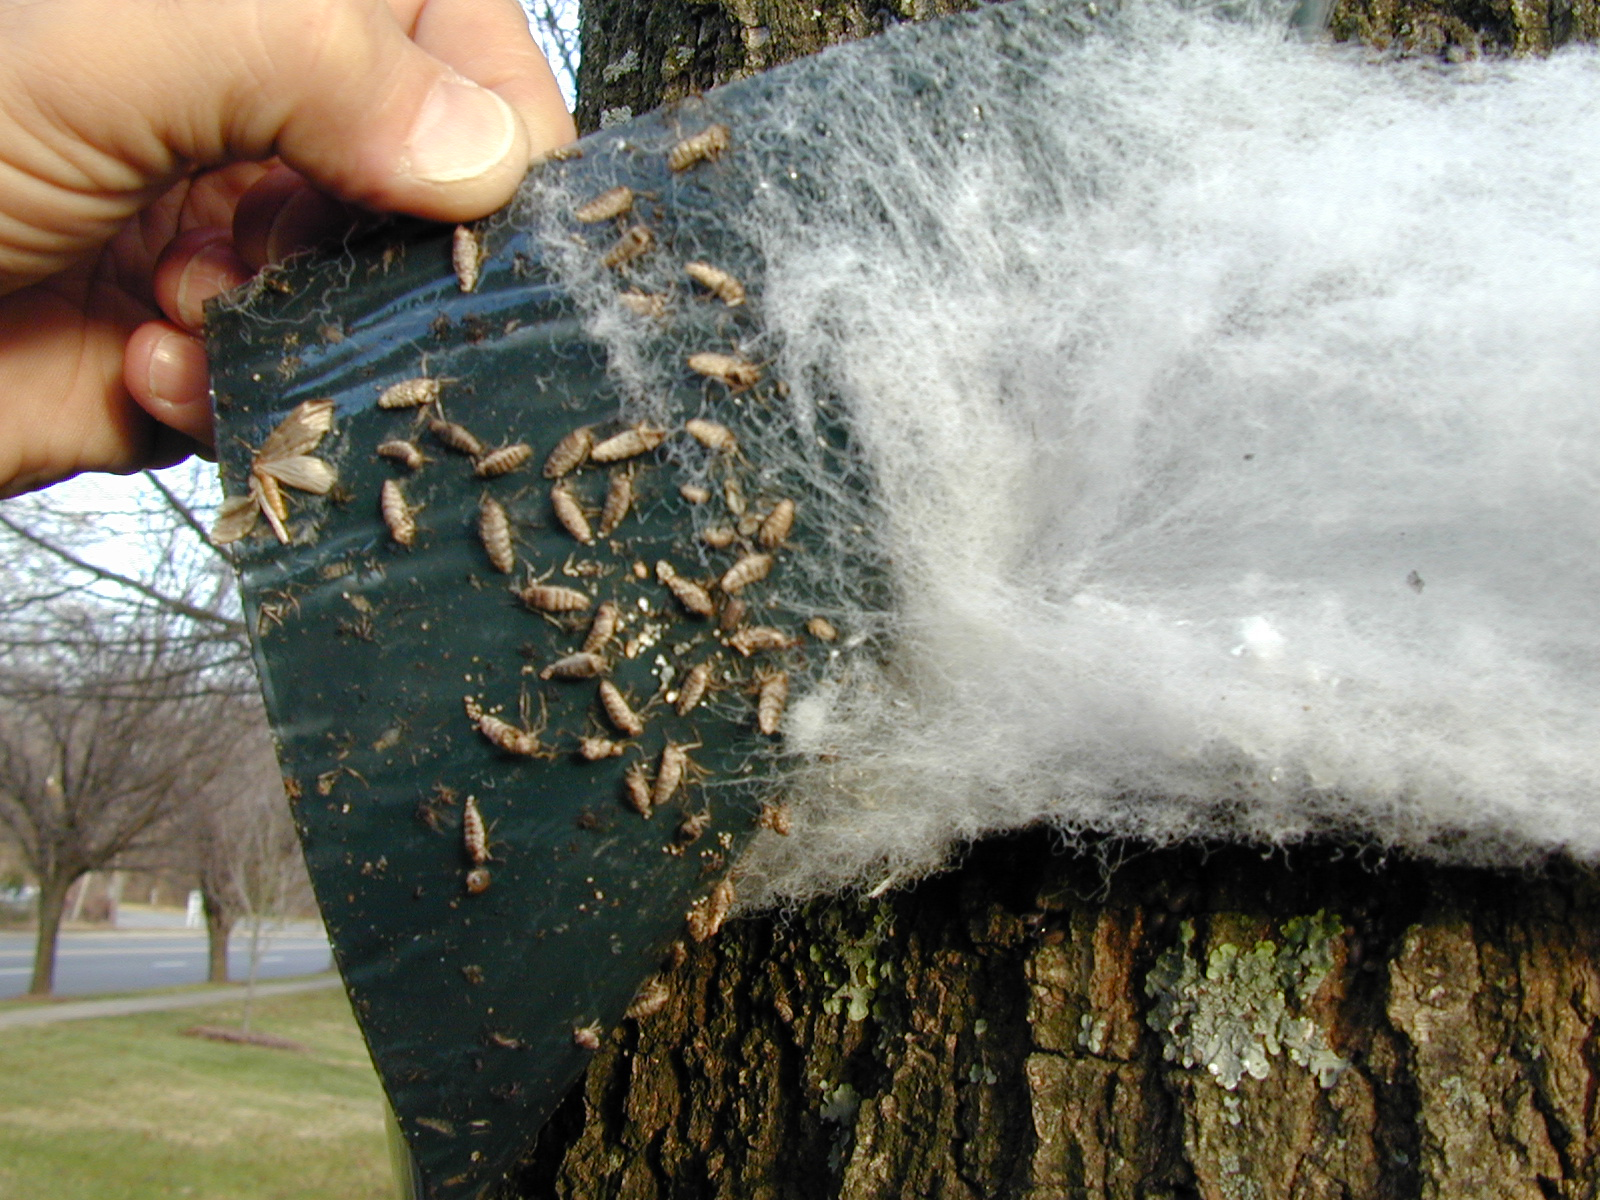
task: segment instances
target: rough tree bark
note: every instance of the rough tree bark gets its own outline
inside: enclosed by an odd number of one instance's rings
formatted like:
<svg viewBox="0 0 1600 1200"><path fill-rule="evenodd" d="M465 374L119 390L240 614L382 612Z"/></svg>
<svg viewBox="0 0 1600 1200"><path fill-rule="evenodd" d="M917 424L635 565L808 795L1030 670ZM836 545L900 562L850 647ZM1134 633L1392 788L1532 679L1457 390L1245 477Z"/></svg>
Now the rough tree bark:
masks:
<svg viewBox="0 0 1600 1200"><path fill-rule="evenodd" d="M1443 868L1321 843L1274 854L1243 847L1105 845L1071 853L1041 831L982 843L957 870L879 899L818 901L793 914L736 920L669 974L673 999L658 1013L615 1029L522 1166L508 1197L657 1198L964 1197L1322 1200L1344 1197L1539 1198L1600 1196L1600 888L1592 871L1560 863L1539 874ZM734 0L705 4L593 0L585 5L579 124L592 129L610 109L636 111L893 23L971 6ZM1535 52L1600 29L1592 4L1339 0L1335 32L1407 51L1456 57L1498 49Z"/></svg>

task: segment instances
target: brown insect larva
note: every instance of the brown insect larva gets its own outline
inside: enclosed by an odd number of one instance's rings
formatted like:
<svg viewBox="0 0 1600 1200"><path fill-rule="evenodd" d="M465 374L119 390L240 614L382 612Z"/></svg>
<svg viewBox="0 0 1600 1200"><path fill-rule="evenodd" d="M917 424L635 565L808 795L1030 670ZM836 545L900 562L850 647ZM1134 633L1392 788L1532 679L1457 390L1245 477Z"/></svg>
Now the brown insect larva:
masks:
<svg viewBox="0 0 1600 1200"><path fill-rule="evenodd" d="M669 299L667 295L646 293L635 290L630 290L618 294L617 301L637 316L659 319L666 316L669 308Z"/></svg>
<svg viewBox="0 0 1600 1200"><path fill-rule="evenodd" d="M464 293L473 292L476 288L485 254L485 249L480 232L467 225L458 225L454 232L452 242L452 265L455 272L460 290Z"/></svg>
<svg viewBox="0 0 1600 1200"><path fill-rule="evenodd" d="M583 149L575 144L569 144L549 151L541 157L546 160L561 162L572 161L582 159L584 155Z"/></svg>
<svg viewBox="0 0 1600 1200"><path fill-rule="evenodd" d="M378 407L389 409L415 407L436 403L440 396L443 380L429 377L418 377L397 382L383 389L378 399Z"/></svg>
<svg viewBox="0 0 1600 1200"><path fill-rule="evenodd" d="M412 471L419 470L426 460L420 448L410 441L395 439L379 443L375 452L380 456L398 463Z"/></svg>
<svg viewBox="0 0 1600 1200"><path fill-rule="evenodd" d="M560 440L548 456L543 467L543 475L547 478L555 479L563 477L586 461L593 443L592 427L582 426L571 431Z"/></svg>
<svg viewBox="0 0 1600 1200"><path fill-rule="evenodd" d="M733 884L725 878L717 884L707 896L693 905L687 914L686 925L689 935L695 942L704 942L717 933L724 924L736 898Z"/></svg>
<svg viewBox="0 0 1600 1200"><path fill-rule="evenodd" d="M725 125L718 123L709 126L700 132L678 142L668 153L667 164L672 171L681 172L703 161L715 160L730 147L731 130Z"/></svg>
<svg viewBox="0 0 1600 1200"><path fill-rule="evenodd" d="M750 626L737 631L729 640L729 644L743 655L747 657L756 652L791 649L796 645L796 639L782 630L766 626Z"/></svg>
<svg viewBox="0 0 1600 1200"><path fill-rule="evenodd" d="M581 223L596 223L624 215L632 209L634 201L634 194L628 186L618 186L601 193L575 209L574 218Z"/></svg>
<svg viewBox="0 0 1600 1200"><path fill-rule="evenodd" d="M542 612L565 613L586 611L593 603L592 597L582 590L554 585L530 583L517 593L527 608Z"/></svg>
<svg viewBox="0 0 1600 1200"><path fill-rule="evenodd" d="M605 666L604 659L597 654L579 652L559 659L541 670L539 674L541 679L579 679L592 678L602 673Z"/></svg>
<svg viewBox="0 0 1600 1200"><path fill-rule="evenodd" d="M687 262L684 269L688 275L715 295L731 308L742 305L747 297L741 282L731 274L710 264L702 262Z"/></svg>
<svg viewBox="0 0 1600 1200"><path fill-rule="evenodd" d="M479 866L470 870L465 874L465 886L469 894L477 895L487 891L491 883L491 875L488 868Z"/></svg>
<svg viewBox="0 0 1600 1200"><path fill-rule="evenodd" d="M692 845L702 837L711 824L711 814L708 808L698 813L686 815L680 822L674 834L675 841L681 847Z"/></svg>
<svg viewBox="0 0 1600 1200"><path fill-rule="evenodd" d="M598 689L601 705L612 725L620 732L630 737L640 737L644 731L645 722L631 707L618 687L609 680L602 680Z"/></svg>
<svg viewBox="0 0 1600 1200"><path fill-rule="evenodd" d="M737 629L743 623L748 611L748 607L745 601L735 596L727 599L724 603L718 619L719 627L726 631Z"/></svg>
<svg viewBox="0 0 1600 1200"><path fill-rule="evenodd" d="M490 562L500 573L509 574L515 569L515 559L509 517L504 507L489 495L485 494L480 497L479 506L478 532Z"/></svg>
<svg viewBox="0 0 1600 1200"><path fill-rule="evenodd" d="M636 761L628 767L624 775L625 790L628 806L647 820L652 814L651 785L643 762Z"/></svg>
<svg viewBox="0 0 1600 1200"><path fill-rule="evenodd" d="M679 486L679 493L687 502L697 505L707 503L711 495L710 490L700 485L690 484L684 484Z"/></svg>
<svg viewBox="0 0 1600 1200"><path fill-rule="evenodd" d="M807 633L818 640L831 643L837 639L838 633L833 624L823 617L818 616L808 620L806 624Z"/></svg>
<svg viewBox="0 0 1600 1200"><path fill-rule="evenodd" d="M480 866L490 860L486 826L474 796L468 794L463 803L462 825L463 845L469 861L476 866Z"/></svg>
<svg viewBox="0 0 1600 1200"><path fill-rule="evenodd" d="M664 980L658 975L653 975L643 982L625 1012L625 1016L637 1020L641 1020L658 1012L668 1003L671 995L670 989Z"/></svg>
<svg viewBox="0 0 1600 1200"><path fill-rule="evenodd" d="M648 227L636 224L625 231L603 257L602 262L608 268L616 269L646 254L653 248L655 241L654 235Z"/></svg>
<svg viewBox="0 0 1600 1200"><path fill-rule="evenodd" d="M410 547L415 540L416 528L413 511L406 501L399 480L388 479L383 482L381 491L380 510L385 524L393 541L401 546Z"/></svg>
<svg viewBox="0 0 1600 1200"><path fill-rule="evenodd" d="M748 512L739 518L736 526L736 530L739 536L747 538L757 534L763 519L755 512Z"/></svg>
<svg viewBox="0 0 1600 1200"><path fill-rule="evenodd" d="M793 499L782 498L759 526L758 540L763 547L770 549L776 548L784 543L792 529L795 517L796 508Z"/></svg>
<svg viewBox="0 0 1600 1200"><path fill-rule="evenodd" d="M539 737L539 730L523 729L493 714L485 712L477 702L469 698L466 703L467 714L483 737L493 745L507 753L527 757L542 757L544 752Z"/></svg>
<svg viewBox="0 0 1600 1200"><path fill-rule="evenodd" d="M651 795L652 808L659 808L669 802L683 780L689 764L688 747L668 741L662 752Z"/></svg>
<svg viewBox="0 0 1600 1200"><path fill-rule="evenodd" d="M567 532L583 545L593 545L594 535L581 505L565 482L561 481L551 487L550 497L553 510L558 521Z"/></svg>
<svg viewBox="0 0 1600 1200"><path fill-rule="evenodd" d="M490 452L477 459L474 465L474 473L481 478L496 477L520 468L530 460L533 452L531 447L523 443L513 443Z"/></svg>
<svg viewBox="0 0 1600 1200"><path fill-rule="evenodd" d="M621 756L627 746L623 743L597 736L584 736L580 738L578 752L580 757L587 761L596 761L607 758Z"/></svg>
<svg viewBox="0 0 1600 1200"><path fill-rule="evenodd" d="M661 560L656 563L656 573L659 582L670 590L683 608L695 616L710 617L715 613L714 603L705 588L679 575L669 562Z"/></svg>
<svg viewBox="0 0 1600 1200"><path fill-rule="evenodd" d="M772 568L773 556L769 554L757 553L744 556L725 572L720 581L720 586L727 594L736 594L745 587L766 577Z"/></svg>
<svg viewBox="0 0 1600 1200"><path fill-rule="evenodd" d="M757 827L770 830L781 836L789 836L792 826L790 812L787 804L768 802L762 804L757 820Z"/></svg>
<svg viewBox="0 0 1600 1200"><path fill-rule="evenodd" d="M625 518L632 506L634 496L632 472L619 470L612 473L601 512L598 528L599 536L607 537L616 530Z"/></svg>
<svg viewBox="0 0 1600 1200"><path fill-rule="evenodd" d="M585 653L597 654L603 650L615 633L620 622L620 610L616 604L610 601L605 601L600 604L581 649Z"/></svg>
<svg viewBox="0 0 1600 1200"><path fill-rule="evenodd" d="M657 448L667 437L667 430L640 424L606 439L593 446L589 456L593 461L605 463L620 461L641 455Z"/></svg>
<svg viewBox="0 0 1600 1200"><path fill-rule="evenodd" d="M708 689L711 677L711 669L709 663L699 663L688 672L680 689L676 703L676 711L681 716L685 716L699 704Z"/></svg>
<svg viewBox="0 0 1600 1200"><path fill-rule="evenodd" d="M597 1051L601 1045L602 1027L596 1023L573 1029L572 1038L574 1045L586 1050Z"/></svg>
<svg viewBox="0 0 1600 1200"><path fill-rule="evenodd" d="M728 478L724 483L723 491L725 504L731 514L736 517L742 517L746 510L746 501L743 490L736 479Z"/></svg>
<svg viewBox="0 0 1600 1200"><path fill-rule="evenodd" d="M477 458L485 454L485 448L480 440L462 425L440 418L432 418L428 425L429 430L438 441L448 448L469 457Z"/></svg>
<svg viewBox="0 0 1600 1200"><path fill-rule="evenodd" d="M789 675L785 672L779 671L758 676L759 688L757 703L757 726L761 733L770 736L778 733L786 706L789 692Z"/></svg>
<svg viewBox="0 0 1600 1200"><path fill-rule="evenodd" d="M718 380L736 391L753 386L761 378L761 367L738 357L718 352L701 352L688 356L686 361L691 370L706 377Z"/></svg>
<svg viewBox="0 0 1600 1200"><path fill-rule="evenodd" d="M722 452L731 453L738 451L738 441L736 435L723 424L700 418L692 418L685 422L685 430L705 447Z"/></svg>

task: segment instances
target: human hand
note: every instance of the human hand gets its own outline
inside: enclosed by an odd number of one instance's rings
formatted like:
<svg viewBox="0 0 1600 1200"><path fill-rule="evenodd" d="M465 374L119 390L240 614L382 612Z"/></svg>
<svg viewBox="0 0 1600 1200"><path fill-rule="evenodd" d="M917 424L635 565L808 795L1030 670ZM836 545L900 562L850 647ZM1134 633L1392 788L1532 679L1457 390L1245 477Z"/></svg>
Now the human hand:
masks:
<svg viewBox="0 0 1600 1200"><path fill-rule="evenodd" d="M448 222L480 217L510 200L533 155L570 141L576 132L516 0L13 0L0 0L0 495L15 494L88 470L123 472L169 464L212 442L201 325L203 301L248 279L255 270L348 225L357 210L396 211Z"/></svg>

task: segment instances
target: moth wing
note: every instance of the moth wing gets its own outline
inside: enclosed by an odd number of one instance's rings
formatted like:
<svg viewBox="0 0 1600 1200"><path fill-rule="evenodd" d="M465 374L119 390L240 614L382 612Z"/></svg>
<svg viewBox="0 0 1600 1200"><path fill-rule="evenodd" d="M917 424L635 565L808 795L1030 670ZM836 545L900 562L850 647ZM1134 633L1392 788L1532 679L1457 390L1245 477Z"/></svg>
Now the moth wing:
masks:
<svg viewBox="0 0 1600 1200"><path fill-rule="evenodd" d="M337 471L324 460L308 455L297 455L279 459L258 461L255 469L290 487L319 495L326 494L337 480Z"/></svg>
<svg viewBox="0 0 1600 1200"><path fill-rule="evenodd" d="M331 399L307 400L295 408L269 435L257 452L257 463L265 463L304 455L316 446L321 439L332 427L335 402Z"/></svg>
<svg viewBox="0 0 1600 1200"><path fill-rule="evenodd" d="M255 528L259 515L258 501L254 493L225 498L211 529L211 539L217 546L226 545L244 538Z"/></svg>

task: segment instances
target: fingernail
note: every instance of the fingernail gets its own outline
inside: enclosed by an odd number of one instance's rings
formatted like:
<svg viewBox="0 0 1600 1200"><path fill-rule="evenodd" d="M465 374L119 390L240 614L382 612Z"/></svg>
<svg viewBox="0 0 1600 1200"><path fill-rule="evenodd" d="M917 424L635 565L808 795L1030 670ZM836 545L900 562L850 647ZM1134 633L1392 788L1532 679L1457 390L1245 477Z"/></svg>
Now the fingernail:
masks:
<svg viewBox="0 0 1600 1200"><path fill-rule="evenodd" d="M292 254L312 247L348 229L351 223L350 212L345 206L327 196L309 189L304 189L290 196L273 219L267 238L268 262L279 263Z"/></svg>
<svg viewBox="0 0 1600 1200"><path fill-rule="evenodd" d="M174 406L183 406L192 402L196 394L204 394L207 374L204 351L194 338L175 333L167 333L152 347L147 374L148 391L152 399Z"/></svg>
<svg viewBox="0 0 1600 1200"><path fill-rule="evenodd" d="M494 93L458 77L445 77L436 83L422 106L406 144L406 172L426 183L452 183L477 178L499 165L511 151L516 137L515 116L507 103Z"/></svg>
<svg viewBox="0 0 1600 1200"><path fill-rule="evenodd" d="M175 289L177 314L180 323L193 330L204 328L204 302L250 279L250 271L239 258L225 232L219 231L218 237L195 253L184 267Z"/></svg>

